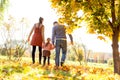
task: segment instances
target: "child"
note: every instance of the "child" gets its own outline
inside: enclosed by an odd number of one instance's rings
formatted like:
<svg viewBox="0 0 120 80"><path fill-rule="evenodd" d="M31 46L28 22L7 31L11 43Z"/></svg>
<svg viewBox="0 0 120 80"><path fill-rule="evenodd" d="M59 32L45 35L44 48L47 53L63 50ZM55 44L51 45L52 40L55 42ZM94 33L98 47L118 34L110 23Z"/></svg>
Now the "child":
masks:
<svg viewBox="0 0 120 80"><path fill-rule="evenodd" d="M50 50L54 49L54 47L51 43L50 40L51 42L50 38L47 38L47 42L44 44L43 45L43 55L44 59L43 62L43 66L44 66L46 62L46 58L48 58L48 66L50 63L50 54L51 54Z"/></svg>

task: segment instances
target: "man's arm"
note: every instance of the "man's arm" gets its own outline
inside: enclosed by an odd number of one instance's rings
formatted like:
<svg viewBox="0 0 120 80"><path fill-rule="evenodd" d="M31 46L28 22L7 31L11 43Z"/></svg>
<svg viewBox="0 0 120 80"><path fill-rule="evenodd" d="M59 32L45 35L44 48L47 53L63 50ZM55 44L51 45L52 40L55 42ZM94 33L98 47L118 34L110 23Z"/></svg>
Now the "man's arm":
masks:
<svg viewBox="0 0 120 80"><path fill-rule="evenodd" d="M53 27L52 32L52 43L54 46L55 39L55 35L56 35L55 31L55 27Z"/></svg>
<svg viewBox="0 0 120 80"><path fill-rule="evenodd" d="M68 34L71 41L71 44L73 44L73 38L72 34Z"/></svg>

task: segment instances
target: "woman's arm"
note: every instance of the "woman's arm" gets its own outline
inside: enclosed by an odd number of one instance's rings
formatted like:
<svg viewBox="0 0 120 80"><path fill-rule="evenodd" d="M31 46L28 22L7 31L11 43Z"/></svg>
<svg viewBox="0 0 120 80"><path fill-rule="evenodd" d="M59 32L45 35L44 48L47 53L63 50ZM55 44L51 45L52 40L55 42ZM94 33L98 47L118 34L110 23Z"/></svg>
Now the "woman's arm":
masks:
<svg viewBox="0 0 120 80"><path fill-rule="evenodd" d="M28 41L30 41L30 38L34 30L35 25L34 25L30 32L28 37Z"/></svg>
<svg viewBox="0 0 120 80"><path fill-rule="evenodd" d="M45 48L45 43L42 43L42 48Z"/></svg>
<svg viewBox="0 0 120 80"><path fill-rule="evenodd" d="M42 26L42 42L45 43L44 31L44 26Z"/></svg>

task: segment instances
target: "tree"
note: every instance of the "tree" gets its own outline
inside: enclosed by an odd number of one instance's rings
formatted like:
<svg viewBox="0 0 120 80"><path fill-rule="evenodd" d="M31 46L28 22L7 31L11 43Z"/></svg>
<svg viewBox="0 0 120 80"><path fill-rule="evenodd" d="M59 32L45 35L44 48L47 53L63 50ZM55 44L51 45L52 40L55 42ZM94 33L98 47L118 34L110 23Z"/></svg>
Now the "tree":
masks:
<svg viewBox="0 0 120 80"><path fill-rule="evenodd" d="M0 0L0 20L2 20L4 16L4 13L8 6L9 0Z"/></svg>
<svg viewBox="0 0 120 80"><path fill-rule="evenodd" d="M52 8L56 8L55 9L57 12L59 16L60 14L60 18L59 20L70 27L67 28L71 31L75 29L79 26L80 26L81 21L83 21L87 22L88 26L87 27L89 33L100 34L102 35L97 38L104 39L103 35L104 36L106 36L110 38L112 42L113 55L114 67L114 73L116 73L120 74L120 61L119 46L118 44L120 36L120 0L50 0ZM82 11L84 14L81 16L79 16L79 12Z"/></svg>

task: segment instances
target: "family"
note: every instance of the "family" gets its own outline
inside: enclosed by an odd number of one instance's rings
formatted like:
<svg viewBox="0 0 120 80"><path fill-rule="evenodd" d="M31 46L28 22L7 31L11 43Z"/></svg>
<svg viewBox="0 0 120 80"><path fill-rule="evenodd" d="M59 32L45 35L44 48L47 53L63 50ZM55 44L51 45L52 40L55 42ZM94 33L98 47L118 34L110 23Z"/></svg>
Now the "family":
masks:
<svg viewBox="0 0 120 80"><path fill-rule="evenodd" d="M32 61L34 65L35 61L35 56L36 48L38 45L39 51L39 64L41 64L42 58L42 57L44 58L43 61L43 67L46 63L46 58L48 61L48 66L50 63L50 53L51 55L50 51L55 48L55 63L56 67L59 67L61 65L62 67L64 63L66 58L67 48L67 41L66 34L66 30L64 26L64 25L61 24L56 21L53 24L54 28L53 26L52 33L52 42L50 38L46 38L48 39L45 41L44 34L44 29L43 20L44 20L41 16L39 19L39 22L34 24L34 25L28 37L28 42L29 40L32 47ZM73 44L73 38L71 34L68 34L71 41L71 44ZM62 48L62 56L60 61L60 51ZM42 50L43 48L43 52Z"/></svg>

